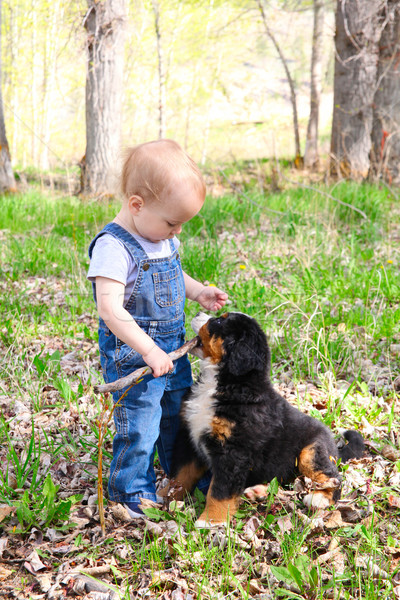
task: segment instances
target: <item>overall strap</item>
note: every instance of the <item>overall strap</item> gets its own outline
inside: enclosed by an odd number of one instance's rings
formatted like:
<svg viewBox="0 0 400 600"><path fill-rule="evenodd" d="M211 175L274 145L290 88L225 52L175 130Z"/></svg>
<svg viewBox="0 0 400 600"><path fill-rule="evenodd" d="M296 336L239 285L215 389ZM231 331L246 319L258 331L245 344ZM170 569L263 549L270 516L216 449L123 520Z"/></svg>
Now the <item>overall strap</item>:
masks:
<svg viewBox="0 0 400 600"><path fill-rule="evenodd" d="M169 239L169 243L171 255L172 256L176 250L176 248L175 247L172 239Z"/></svg>
<svg viewBox="0 0 400 600"><path fill-rule="evenodd" d="M112 222L104 227L102 231L100 231L92 241L89 247L89 257L91 257L95 243L102 235L109 234L122 242L132 257L137 266L139 265L141 260L147 259L147 254L137 240L127 231L116 223Z"/></svg>

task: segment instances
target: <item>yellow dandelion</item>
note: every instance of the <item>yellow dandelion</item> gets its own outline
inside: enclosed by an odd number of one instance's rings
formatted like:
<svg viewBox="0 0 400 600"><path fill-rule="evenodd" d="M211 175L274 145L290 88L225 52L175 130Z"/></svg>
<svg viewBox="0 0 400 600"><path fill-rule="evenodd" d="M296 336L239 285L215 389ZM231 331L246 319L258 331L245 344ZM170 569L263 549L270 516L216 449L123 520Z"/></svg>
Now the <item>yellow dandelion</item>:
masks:
<svg viewBox="0 0 400 600"><path fill-rule="evenodd" d="M387 261L388 264L393 264L393 260L389 259Z"/></svg>
<svg viewBox="0 0 400 600"><path fill-rule="evenodd" d="M242 270L246 269L246 265L241 264L240 266L239 264L239 268Z"/></svg>
<svg viewBox="0 0 400 600"><path fill-rule="evenodd" d="M382 265L379 267L382 269L384 269L384 266Z"/></svg>
<svg viewBox="0 0 400 600"><path fill-rule="evenodd" d="M212 283L211 284L210 282L209 287L216 287L216 285Z"/></svg>

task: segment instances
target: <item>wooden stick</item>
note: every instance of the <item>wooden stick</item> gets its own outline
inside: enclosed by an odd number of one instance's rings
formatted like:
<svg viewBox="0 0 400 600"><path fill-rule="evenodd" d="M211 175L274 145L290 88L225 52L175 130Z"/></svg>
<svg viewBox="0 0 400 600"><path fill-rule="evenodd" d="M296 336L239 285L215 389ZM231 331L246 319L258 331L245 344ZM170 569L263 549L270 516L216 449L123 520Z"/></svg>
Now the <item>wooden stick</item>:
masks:
<svg viewBox="0 0 400 600"><path fill-rule="evenodd" d="M128 375L111 383L98 385L94 385L94 392L99 393L114 392L122 389L137 382L138 380L146 375L153 373L152 369L148 366L145 366L134 371ZM175 351L168 354L173 362L183 356L198 345L200 338L197 336L189 341L188 341Z"/></svg>

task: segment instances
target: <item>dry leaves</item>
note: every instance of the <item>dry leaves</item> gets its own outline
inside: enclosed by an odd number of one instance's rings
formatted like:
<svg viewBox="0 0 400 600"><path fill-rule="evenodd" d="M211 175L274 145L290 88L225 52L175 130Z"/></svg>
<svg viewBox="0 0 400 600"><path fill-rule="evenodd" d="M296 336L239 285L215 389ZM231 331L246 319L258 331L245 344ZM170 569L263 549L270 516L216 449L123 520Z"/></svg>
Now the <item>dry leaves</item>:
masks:
<svg viewBox="0 0 400 600"><path fill-rule="evenodd" d="M96 422L99 412L98 401L84 384L98 372L97 348L94 343L79 338L67 349L62 339L52 339L41 334L28 350L27 366L37 353L60 351L61 374L73 392L82 384L78 402L66 402L56 386L43 381L39 391L41 410L33 410L30 396L17 398L11 388L5 388L0 397L0 407L7 423L15 451L22 461L27 455L27 440L31 440L33 423L36 442L42 444L37 466L37 478L43 478L50 472L54 484L59 486L58 498L65 498L73 494L82 494L82 500L71 512L72 527L65 531L39 524L24 534L15 534L19 526L14 506L0 505L0 589L4 598L61 600L65 598L116 599L121 597L172 600L210 599L242 598L245 592L252 598L265 600L274 598L274 588L284 588L295 594L301 593L294 583L280 580L270 567L288 565L288 556L309 556L309 571L318 566L322 578L318 585L336 575L357 571L361 578L385 581L394 598L400 598L400 484L398 427L393 427L389 437L384 419L372 424L365 419L360 421L364 435L370 435L368 456L345 466L343 474L343 498L333 509L308 512L301 500L311 487L305 478L296 481L292 489L281 489L270 499L268 488L260 488L260 495L253 495L251 504L245 499L231 527L201 532L194 529L195 512L193 506L172 505L170 513L153 520L148 518L133 522L122 505L111 503L106 507L106 537L102 537L97 508L97 437ZM327 409L327 389L340 402L349 385L334 387L334 382L327 375L322 388L310 383L295 387L290 381L279 385L279 391L296 406L300 397L306 411L319 410L323 416ZM17 474L4 444L0 448L0 460L8 466L6 477L9 488L17 489ZM382 401L380 408L382 416L390 413L391 407ZM360 411L370 401L361 395L357 400ZM108 436L104 450L111 454L111 436ZM65 290L60 289L56 302L64 302ZM349 588L349 600L361 596ZM373 544L381 544L371 558ZM38 291L45 297L45 284ZM324 597L335 597L328 589ZM392 414L399 414L397 402ZM30 477L23 488L29 490ZM45 444L51 438L52 448Z"/></svg>

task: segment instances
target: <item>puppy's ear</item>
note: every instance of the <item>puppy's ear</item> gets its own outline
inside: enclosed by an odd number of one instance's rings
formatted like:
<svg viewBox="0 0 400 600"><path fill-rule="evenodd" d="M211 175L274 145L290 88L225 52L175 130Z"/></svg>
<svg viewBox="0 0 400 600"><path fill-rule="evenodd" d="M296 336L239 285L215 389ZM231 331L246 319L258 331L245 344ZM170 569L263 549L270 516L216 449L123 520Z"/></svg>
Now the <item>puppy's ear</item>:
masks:
<svg viewBox="0 0 400 600"><path fill-rule="evenodd" d="M258 329L248 332L244 332L239 340L229 341L224 347L228 369L233 375L240 376L255 370L264 372L268 375L270 364L270 355L266 337L262 331Z"/></svg>

